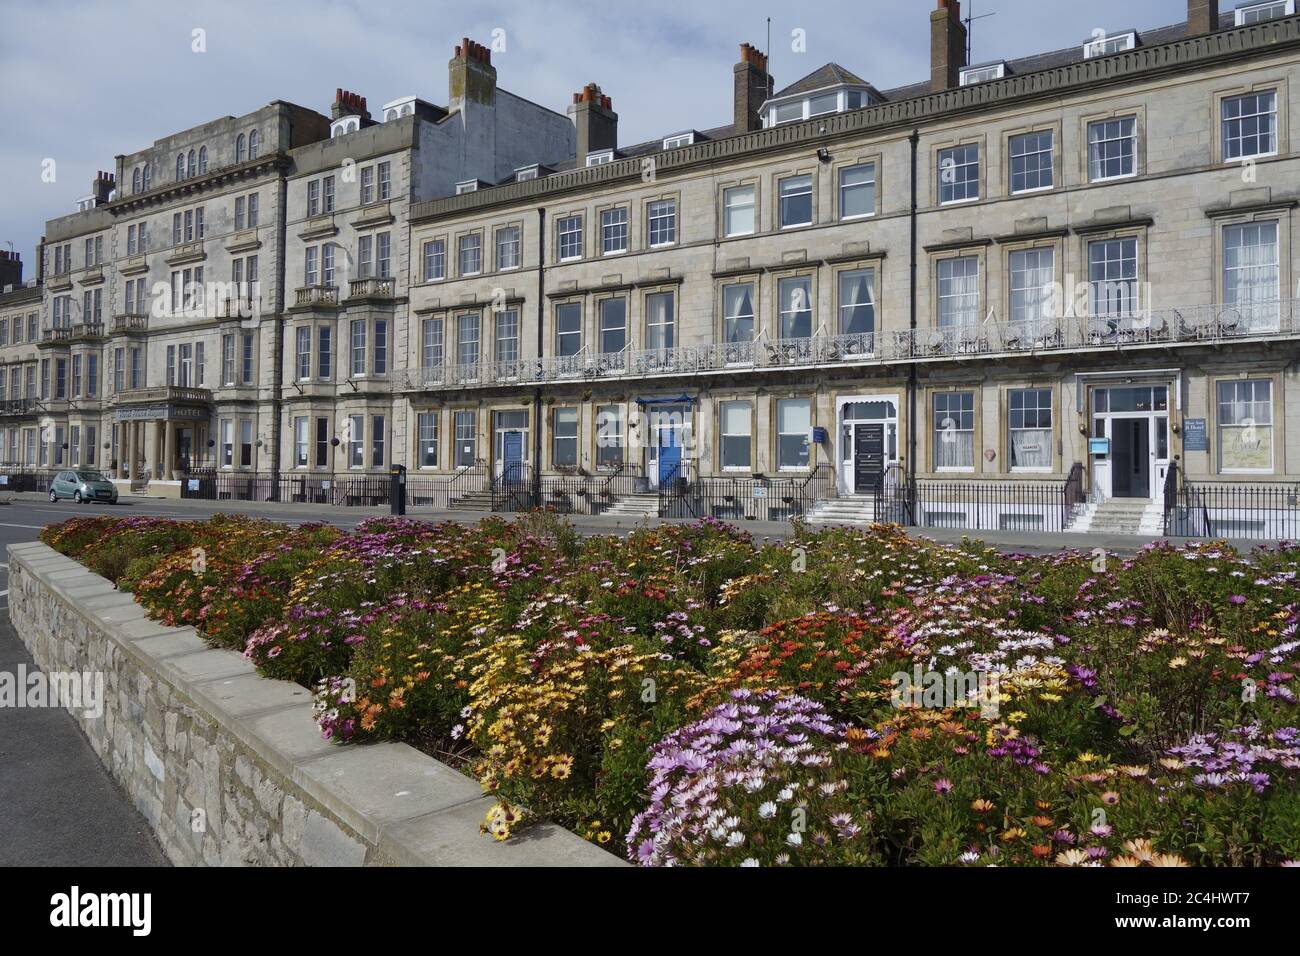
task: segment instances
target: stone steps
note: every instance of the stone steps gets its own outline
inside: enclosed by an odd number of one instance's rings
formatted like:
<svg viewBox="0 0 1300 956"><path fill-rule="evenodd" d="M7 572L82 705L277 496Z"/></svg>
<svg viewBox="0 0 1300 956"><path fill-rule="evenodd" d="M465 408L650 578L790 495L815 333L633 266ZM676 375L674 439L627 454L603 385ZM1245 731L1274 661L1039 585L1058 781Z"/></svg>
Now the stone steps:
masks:
<svg viewBox="0 0 1300 956"><path fill-rule="evenodd" d="M809 512L805 520L811 525L831 525L840 524L860 526L869 526L876 521L874 498L865 498L847 497L828 499L817 502Z"/></svg>
<svg viewBox="0 0 1300 956"><path fill-rule="evenodd" d="M1124 499L1112 498L1100 503L1089 504L1076 518L1067 530L1071 532L1101 533L1123 535L1163 535L1163 504L1145 499Z"/></svg>
<svg viewBox="0 0 1300 956"><path fill-rule="evenodd" d="M601 513L605 516L624 517L657 517L659 513L659 498L657 493L638 493L620 497L608 508Z"/></svg>

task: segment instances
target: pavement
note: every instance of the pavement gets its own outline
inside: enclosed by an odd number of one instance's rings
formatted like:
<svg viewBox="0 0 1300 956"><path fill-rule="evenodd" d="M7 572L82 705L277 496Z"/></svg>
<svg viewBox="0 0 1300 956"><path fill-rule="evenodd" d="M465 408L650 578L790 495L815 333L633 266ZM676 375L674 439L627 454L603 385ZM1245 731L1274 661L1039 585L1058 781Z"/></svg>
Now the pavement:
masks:
<svg viewBox="0 0 1300 956"><path fill-rule="evenodd" d="M155 866L168 864L145 821L101 764L72 718L62 710L0 707L0 865L116 865ZM0 672L15 673L20 663L33 670L35 666L8 621L8 569L5 545L37 539L41 527L76 515L104 513L201 520L217 513L254 515L295 525L323 521L348 529L367 519L387 514L387 509L325 507L311 504L189 500L123 496L117 505L52 503L43 495L19 493L0 500ZM1091 552L1099 548L1113 554L1133 553L1152 540L1145 537L1104 534L1045 534L912 528L912 533L939 541L980 540L1003 551L1045 554L1067 549ZM626 534L640 525L683 522L671 520L570 516L569 520L583 535ZM412 508L407 516L430 521L454 520L472 526L484 517L482 513ZM790 523L753 521L740 523L759 540L784 540L794 532ZM1233 541L1241 551L1267 542Z"/></svg>

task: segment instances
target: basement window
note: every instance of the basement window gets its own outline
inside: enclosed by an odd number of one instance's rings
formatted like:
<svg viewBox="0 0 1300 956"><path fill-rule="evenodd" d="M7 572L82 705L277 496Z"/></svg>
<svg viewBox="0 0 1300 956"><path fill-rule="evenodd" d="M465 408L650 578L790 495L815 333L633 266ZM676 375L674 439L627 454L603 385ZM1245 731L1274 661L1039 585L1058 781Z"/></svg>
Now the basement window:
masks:
<svg viewBox="0 0 1300 956"><path fill-rule="evenodd" d="M1000 62L966 68L961 71L959 81L961 86L973 85L1004 78L1007 72L1005 60Z"/></svg>
<svg viewBox="0 0 1300 956"><path fill-rule="evenodd" d="M1084 44L1083 50L1085 59L1089 59L1104 56L1135 49L1137 45L1137 36L1135 32L1129 32L1098 37Z"/></svg>
<svg viewBox="0 0 1300 956"><path fill-rule="evenodd" d="M1243 4L1234 10L1234 26L1243 26L1295 15L1295 0L1269 0L1269 2L1258 2Z"/></svg>

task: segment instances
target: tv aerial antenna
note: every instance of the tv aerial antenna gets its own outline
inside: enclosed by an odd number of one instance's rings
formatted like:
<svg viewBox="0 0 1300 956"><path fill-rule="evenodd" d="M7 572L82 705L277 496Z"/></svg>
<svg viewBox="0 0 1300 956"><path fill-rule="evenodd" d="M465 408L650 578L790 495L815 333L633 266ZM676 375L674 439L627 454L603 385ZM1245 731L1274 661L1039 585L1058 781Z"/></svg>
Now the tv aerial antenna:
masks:
<svg viewBox="0 0 1300 956"><path fill-rule="evenodd" d="M973 3L968 8L966 17L962 19L967 31L966 56L967 65L970 65L972 61L972 43L973 33L972 26L975 21L993 17L997 15L995 12L972 17Z"/></svg>

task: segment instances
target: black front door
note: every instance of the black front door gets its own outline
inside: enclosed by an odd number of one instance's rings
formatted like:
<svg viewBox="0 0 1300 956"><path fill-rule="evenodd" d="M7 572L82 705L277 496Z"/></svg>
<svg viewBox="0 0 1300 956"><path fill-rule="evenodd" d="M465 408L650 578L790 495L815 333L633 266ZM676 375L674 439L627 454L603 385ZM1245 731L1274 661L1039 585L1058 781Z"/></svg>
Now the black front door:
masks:
<svg viewBox="0 0 1300 956"><path fill-rule="evenodd" d="M1112 419L1112 493L1113 497L1136 498L1149 498L1151 494L1150 483L1150 425L1147 419L1117 419Z"/></svg>
<svg viewBox="0 0 1300 956"><path fill-rule="evenodd" d="M883 479L885 450L884 431L885 425L878 423L856 424L855 429L854 454L854 493L874 493L879 491Z"/></svg>

